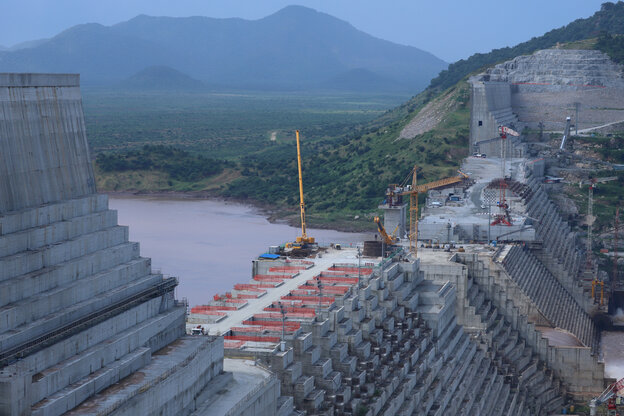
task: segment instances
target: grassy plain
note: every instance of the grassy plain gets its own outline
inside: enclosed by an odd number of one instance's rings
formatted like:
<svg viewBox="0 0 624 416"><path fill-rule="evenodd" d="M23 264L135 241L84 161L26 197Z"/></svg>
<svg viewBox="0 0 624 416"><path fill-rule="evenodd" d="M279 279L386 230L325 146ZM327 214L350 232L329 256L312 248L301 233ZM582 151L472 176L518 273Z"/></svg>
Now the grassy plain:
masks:
<svg viewBox="0 0 624 416"><path fill-rule="evenodd" d="M357 126L370 121L410 97L395 95L369 95L342 93L250 92L134 92L86 88L83 91L83 102L89 142L94 153L125 151L155 144L171 145L214 158L237 159L244 155L268 148L281 142L284 137L293 135L294 129L299 129L310 138L336 137L350 131ZM275 132L275 141L270 140Z"/></svg>

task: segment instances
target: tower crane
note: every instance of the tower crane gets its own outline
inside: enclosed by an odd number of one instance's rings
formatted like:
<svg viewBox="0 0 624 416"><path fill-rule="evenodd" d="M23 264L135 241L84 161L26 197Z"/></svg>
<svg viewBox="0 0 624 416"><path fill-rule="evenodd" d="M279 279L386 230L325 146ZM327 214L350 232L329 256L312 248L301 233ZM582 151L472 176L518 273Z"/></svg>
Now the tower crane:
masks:
<svg viewBox="0 0 624 416"><path fill-rule="evenodd" d="M592 178L579 182L579 189L584 185L589 185L588 194L588 205L587 218L588 228L586 248L587 256L586 269L591 272L594 276L592 280L592 299L595 299L595 290L596 286L600 286L600 305L602 306L604 298L604 282L598 280L595 271L592 249L593 237L593 224L595 220L593 213L593 193L598 183L603 183L619 179L615 176L612 177Z"/></svg>
<svg viewBox="0 0 624 416"><path fill-rule="evenodd" d="M617 392L624 388L624 378L610 385L602 392L600 396L599 396L589 401L590 413L591 416L597 416L597 407L605 403L606 401L608 411L607 416L617 416L617 410L615 401Z"/></svg>
<svg viewBox="0 0 624 416"><path fill-rule="evenodd" d="M595 178L591 178L588 180L584 180L579 182L579 188L582 188L583 185L589 185L588 192L588 210L587 215L588 229L587 246L588 264L591 260L592 252L593 226L595 219L593 215L593 196L594 190L598 183L603 183L619 179L616 175L611 177Z"/></svg>
<svg viewBox="0 0 624 416"><path fill-rule="evenodd" d="M404 180L402 185L390 185L387 197L392 198L397 196L408 195L410 196L409 220L410 224L409 230L410 250L416 257L417 254L418 220L418 194L429 190L438 188L453 184L459 183L468 178L468 175L460 171L458 176L447 178L424 184L417 185L417 175L418 167L414 166L410 173ZM411 185L407 184L411 175L412 181Z"/></svg>

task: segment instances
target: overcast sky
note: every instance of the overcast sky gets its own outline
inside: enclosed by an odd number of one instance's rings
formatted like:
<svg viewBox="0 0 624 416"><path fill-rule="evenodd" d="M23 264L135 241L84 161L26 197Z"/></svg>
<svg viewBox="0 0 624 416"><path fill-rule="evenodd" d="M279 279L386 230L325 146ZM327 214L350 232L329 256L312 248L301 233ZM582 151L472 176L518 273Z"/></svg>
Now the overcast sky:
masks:
<svg viewBox="0 0 624 416"><path fill-rule="evenodd" d="M158 16L183 16L238 17L254 20L268 15L290 4L298 4L324 12L349 22L357 28L374 36L397 43L424 49L449 62L468 57L475 52L487 52L494 48L510 46L540 35L551 29L560 27L576 19L590 17L605 0L402 0L173 0L0 0L0 45L10 46L23 41L51 37L63 30L77 24L94 22L109 25L127 20L139 14Z"/></svg>

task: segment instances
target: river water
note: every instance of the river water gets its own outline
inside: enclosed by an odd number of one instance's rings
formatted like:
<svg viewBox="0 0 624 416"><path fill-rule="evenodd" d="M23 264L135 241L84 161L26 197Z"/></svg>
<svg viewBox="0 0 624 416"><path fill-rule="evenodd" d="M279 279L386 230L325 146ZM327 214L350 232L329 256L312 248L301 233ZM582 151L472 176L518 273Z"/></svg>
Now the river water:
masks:
<svg viewBox="0 0 624 416"><path fill-rule="evenodd" d="M178 299L187 298L191 306L207 303L216 294L231 290L234 284L248 282L251 278L251 260L267 251L269 246L291 241L300 234L300 229L283 224L271 224L253 207L229 202L205 200L172 200L142 197L112 197L108 198L110 208L118 211L119 225L129 225L130 241L139 241L141 249L141 256L152 258L152 268L165 274L178 277L180 281L176 295ZM349 246L367 239L373 239L371 235L324 230L308 229L308 235L314 236L321 245L336 242Z"/></svg>

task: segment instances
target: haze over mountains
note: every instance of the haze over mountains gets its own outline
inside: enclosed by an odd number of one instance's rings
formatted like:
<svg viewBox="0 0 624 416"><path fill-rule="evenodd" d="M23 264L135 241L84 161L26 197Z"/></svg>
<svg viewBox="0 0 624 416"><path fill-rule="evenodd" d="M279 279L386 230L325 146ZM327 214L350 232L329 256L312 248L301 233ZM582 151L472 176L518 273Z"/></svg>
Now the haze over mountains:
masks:
<svg viewBox="0 0 624 416"><path fill-rule="evenodd" d="M447 66L445 62L431 54L413 47L400 45L375 38L334 17L300 6L289 6L265 18L253 21L235 18L219 19L204 17L181 18L138 16L128 21L107 27L99 24L85 24L72 27L52 38L28 48L0 51L0 72L79 72L85 85L105 85L116 84L149 67L166 66L213 87L271 89L300 89L335 88L341 79L350 80L348 89L405 90L410 93L415 93L427 86L428 82Z"/></svg>

